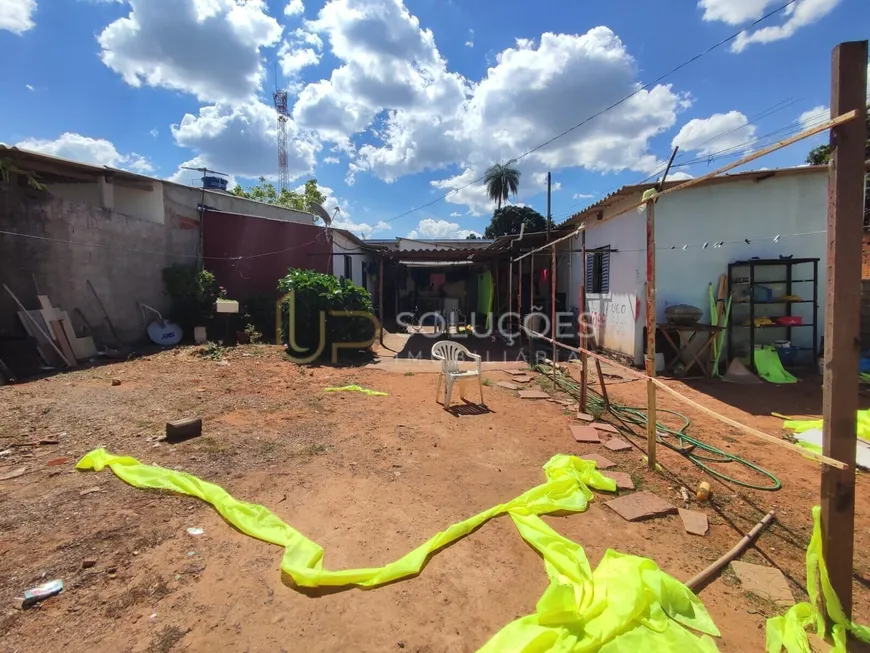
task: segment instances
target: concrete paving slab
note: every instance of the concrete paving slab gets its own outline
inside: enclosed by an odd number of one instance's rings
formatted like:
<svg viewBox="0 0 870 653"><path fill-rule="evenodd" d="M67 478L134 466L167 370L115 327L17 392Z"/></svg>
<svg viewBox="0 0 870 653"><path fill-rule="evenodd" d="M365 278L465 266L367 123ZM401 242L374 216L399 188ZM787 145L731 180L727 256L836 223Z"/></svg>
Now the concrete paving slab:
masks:
<svg viewBox="0 0 870 653"><path fill-rule="evenodd" d="M627 521L636 521L676 513L676 507L652 493L647 491L643 491L610 500L604 503Z"/></svg>

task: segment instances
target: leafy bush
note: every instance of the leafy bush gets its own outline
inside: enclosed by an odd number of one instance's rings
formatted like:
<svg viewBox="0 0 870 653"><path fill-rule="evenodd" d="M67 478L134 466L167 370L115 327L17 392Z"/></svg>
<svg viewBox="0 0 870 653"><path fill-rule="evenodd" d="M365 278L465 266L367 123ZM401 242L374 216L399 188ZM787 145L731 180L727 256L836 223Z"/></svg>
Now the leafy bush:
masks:
<svg viewBox="0 0 870 653"><path fill-rule="evenodd" d="M276 305L278 298L278 294L274 292L272 293L259 293L250 295L243 303L246 316L245 326L252 325L260 333L262 338L269 342L275 342L275 333Z"/></svg>
<svg viewBox="0 0 870 653"><path fill-rule="evenodd" d="M192 335L194 327L208 325L214 317L214 304L224 291L217 284L214 274L206 270L198 271L195 267L177 264L163 270L163 279L166 291L170 298L170 318L179 324L187 335Z"/></svg>
<svg viewBox="0 0 870 653"><path fill-rule="evenodd" d="M318 345L320 328L319 321L322 312L326 318L326 341L322 355L330 356L332 344L340 342L362 342L372 338L373 326L370 320L363 317L356 318L330 316L329 311L341 310L373 312L370 293L348 280L309 270L290 269L287 276L279 281L278 288L282 293L295 291L295 343L312 353ZM286 300L282 305L282 342L288 343L289 306Z"/></svg>

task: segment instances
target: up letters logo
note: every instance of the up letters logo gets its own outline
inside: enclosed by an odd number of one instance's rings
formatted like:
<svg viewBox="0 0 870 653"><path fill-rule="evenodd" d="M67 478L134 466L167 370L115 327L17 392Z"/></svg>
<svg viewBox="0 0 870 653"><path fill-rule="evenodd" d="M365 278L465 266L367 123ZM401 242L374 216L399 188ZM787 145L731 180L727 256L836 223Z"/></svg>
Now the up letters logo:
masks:
<svg viewBox="0 0 870 653"><path fill-rule="evenodd" d="M291 291L276 302L276 344L281 344L282 320L282 305L286 302L288 306L288 358L293 362L299 364L306 364L312 362L321 356L326 346L326 312L320 310L318 324L319 334L317 347L310 355L303 357L295 356L310 350L299 346L296 340L296 325L295 292ZM366 318L371 322L374 328L372 337L366 341L352 342L340 342L332 343L331 350L331 363L337 363L339 350L344 349L358 350L367 348L375 342L375 336L381 328L379 320L369 312L360 310L355 311L331 310L327 313L332 317L349 318Z"/></svg>

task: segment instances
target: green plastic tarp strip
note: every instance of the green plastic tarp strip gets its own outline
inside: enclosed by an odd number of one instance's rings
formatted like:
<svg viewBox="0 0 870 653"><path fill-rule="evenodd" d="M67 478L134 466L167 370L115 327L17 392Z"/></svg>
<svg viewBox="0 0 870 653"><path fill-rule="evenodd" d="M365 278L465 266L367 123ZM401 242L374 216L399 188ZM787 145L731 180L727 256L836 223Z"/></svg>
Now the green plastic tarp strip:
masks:
<svg viewBox="0 0 870 653"><path fill-rule="evenodd" d="M349 386L337 387L329 387L324 389L325 392L360 392L370 396L388 396L388 393L364 388L358 385L347 385Z"/></svg>
<svg viewBox="0 0 870 653"><path fill-rule="evenodd" d="M785 420L783 424L783 428L799 433L812 429L823 429L823 419L811 419L809 420ZM856 432L859 439L870 442L870 409L865 410L858 410L856 416Z"/></svg>
<svg viewBox="0 0 870 653"><path fill-rule="evenodd" d="M633 653L640 650L667 653L709 653L718 650L713 639L719 632L702 603L686 586L664 572L650 559L608 551L593 572L581 546L557 533L538 516L558 511L583 512L593 495L589 487L615 492L615 482L598 472L594 463L574 456L556 455L544 466L546 481L513 499L448 527L398 560L381 567L333 571L323 568L324 550L261 505L240 502L219 486L186 473L140 463L132 457L115 456L100 448L83 457L76 469L100 471L108 467L122 480L138 488L162 489L197 497L211 504L225 520L249 536L286 548L280 567L301 587L358 585L372 587L419 574L431 554L468 534L493 517L508 513L524 540L541 554L551 583L537 603L535 612L507 625L479 650L489 653L509 651L515 653ZM687 628L700 632L702 636L693 635Z"/></svg>
<svg viewBox="0 0 870 653"><path fill-rule="evenodd" d="M814 526L811 539L806 554L807 578L807 591L810 600L791 607L785 615L775 617L768 620L766 630L766 653L780 653L784 649L789 653L811 653L812 649L805 630L814 625L819 636L823 636L825 629L825 619L818 607L820 603L820 589L829 618L833 624L832 637L834 644L830 650L834 653L846 653L846 634L850 633L862 642L870 643L870 629L849 620L844 613L840 602L830 582L823 550L821 530L820 507L816 505L812 510Z"/></svg>

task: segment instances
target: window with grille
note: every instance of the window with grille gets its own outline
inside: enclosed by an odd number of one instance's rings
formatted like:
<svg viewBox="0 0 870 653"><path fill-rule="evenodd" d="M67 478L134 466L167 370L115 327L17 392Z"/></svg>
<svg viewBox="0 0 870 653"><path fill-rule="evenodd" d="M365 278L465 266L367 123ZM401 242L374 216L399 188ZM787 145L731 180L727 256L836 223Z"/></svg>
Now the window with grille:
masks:
<svg viewBox="0 0 870 653"><path fill-rule="evenodd" d="M609 293L610 256L611 251L609 246L593 250L587 251L586 272L586 288L588 293L604 294Z"/></svg>
<svg viewBox="0 0 870 653"><path fill-rule="evenodd" d="M344 255L344 278L349 281L353 281L352 270L352 257L349 255Z"/></svg>

